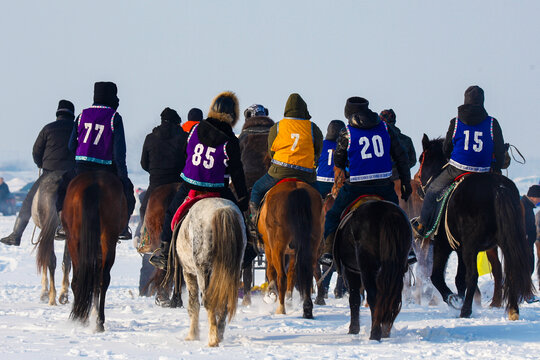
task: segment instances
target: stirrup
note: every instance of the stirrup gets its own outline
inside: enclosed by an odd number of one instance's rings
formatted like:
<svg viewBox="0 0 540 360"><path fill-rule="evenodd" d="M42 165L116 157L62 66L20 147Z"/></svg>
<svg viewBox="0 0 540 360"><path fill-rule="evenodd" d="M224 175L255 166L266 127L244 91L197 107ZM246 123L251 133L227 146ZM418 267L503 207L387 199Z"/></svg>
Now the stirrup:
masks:
<svg viewBox="0 0 540 360"><path fill-rule="evenodd" d="M66 240L66 234L64 229L61 223L60 224L57 228L55 234L55 240Z"/></svg>
<svg viewBox="0 0 540 360"><path fill-rule="evenodd" d="M332 267L333 263L333 255L328 253L325 253L318 259L318 263L325 266Z"/></svg>
<svg viewBox="0 0 540 360"><path fill-rule="evenodd" d="M119 233L118 240L128 240L132 239L132 235L131 230L128 225L120 234Z"/></svg>
<svg viewBox="0 0 540 360"><path fill-rule="evenodd" d="M150 264L159 269L163 270L167 270L167 266L168 260L166 256L164 254L161 247L160 247L153 252L152 256L148 260Z"/></svg>

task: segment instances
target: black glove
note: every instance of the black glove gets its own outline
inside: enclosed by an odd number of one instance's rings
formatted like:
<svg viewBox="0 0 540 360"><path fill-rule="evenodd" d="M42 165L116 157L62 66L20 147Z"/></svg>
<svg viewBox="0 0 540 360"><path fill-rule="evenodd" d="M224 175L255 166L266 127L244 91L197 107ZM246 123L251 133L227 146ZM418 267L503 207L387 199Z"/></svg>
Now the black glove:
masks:
<svg viewBox="0 0 540 360"><path fill-rule="evenodd" d="M245 196L238 200L238 206L241 212L243 212L243 213L247 211L249 207L249 197L247 196Z"/></svg>
<svg viewBox="0 0 540 360"><path fill-rule="evenodd" d="M410 182L411 181L402 181L401 186L401 199L407 201L410 196L412 193L412 188Z"/></svg>

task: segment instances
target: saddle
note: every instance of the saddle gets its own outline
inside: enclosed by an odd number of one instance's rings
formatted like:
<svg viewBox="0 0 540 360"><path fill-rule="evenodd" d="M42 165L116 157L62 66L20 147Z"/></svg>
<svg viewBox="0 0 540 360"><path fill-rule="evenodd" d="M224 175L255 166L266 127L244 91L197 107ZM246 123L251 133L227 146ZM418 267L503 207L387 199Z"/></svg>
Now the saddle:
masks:
<svg viewBox="0 0 540 360"><path fill-rule="evenodd" d="M433 235L437 235L441 221L443 212L447 207L448 200L449 200L454 192L464 179L468 175L472 172L467 172L456 177L452 183L442 190L439 196L437 197L436 202L435 212L436 216L431 218L430 223L426 224L427 229L430 229L426 233L425 238L428 238Z"/></svg>
<svg viewBox="0 0 540 360"><path fill-rule="evenodd" d="M175 228L180 225L182 221L191 207L197 202L202 199L206 198L215 197L219 197L221 196L219 192L208 192L193 190L193 189L189 191L188 195L182 204L177 210L175 214L171 223L171 229L173 232Z"/></svg>

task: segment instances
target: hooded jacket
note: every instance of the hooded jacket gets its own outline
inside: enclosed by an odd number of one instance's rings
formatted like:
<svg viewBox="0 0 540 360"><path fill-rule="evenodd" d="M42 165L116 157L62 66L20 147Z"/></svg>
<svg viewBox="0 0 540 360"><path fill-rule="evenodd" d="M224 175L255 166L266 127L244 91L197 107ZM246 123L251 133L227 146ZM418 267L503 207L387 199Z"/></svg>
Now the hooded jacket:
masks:
<svg viewBox="0 0 540 360"><path fill-rule="evenodd" d="M146 136L143 147L141 158L141 167L150 174L150 184L156 186L180 181L180 174L184 166L186 157L185 152L187 135L178 124L174 124L164 120L162 124L154 128L152 132Z"/></svg>

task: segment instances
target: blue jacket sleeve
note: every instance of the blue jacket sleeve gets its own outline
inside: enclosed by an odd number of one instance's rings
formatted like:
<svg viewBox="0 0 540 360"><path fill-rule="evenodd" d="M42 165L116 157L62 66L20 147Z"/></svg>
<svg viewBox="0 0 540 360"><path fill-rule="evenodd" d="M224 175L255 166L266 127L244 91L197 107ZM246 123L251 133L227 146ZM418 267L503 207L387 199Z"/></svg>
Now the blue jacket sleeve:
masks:
<svg viewBox="0 0 540 360"><path fill-rule="evenodd" d="M69 150L74 154L75 154L78 146L78 129L79 115L75 120L74 124L73 129L71 133L68 145Z"/></svg>
<svg viewBox="0 0 540 360"><path fill-rule="evenodd" d="M126 153L126 146L125 135L123 125L122 118L120 114L116 113L113 122L114 129L113 146L113 161L116 166L118 176L122 178L127 178Z"/></svg>

